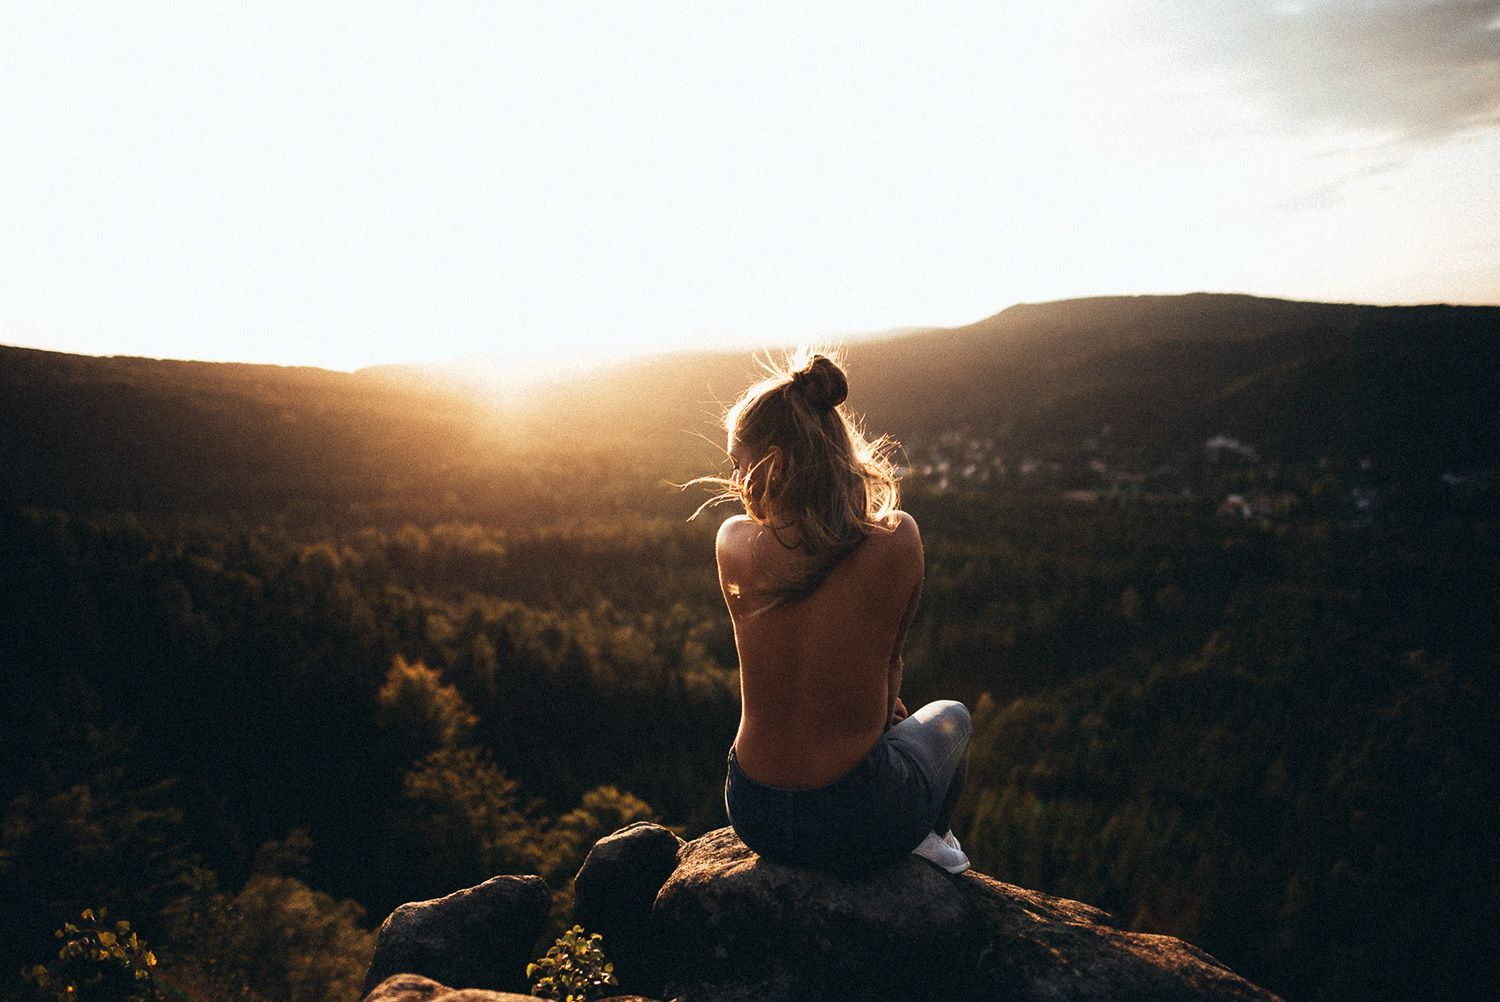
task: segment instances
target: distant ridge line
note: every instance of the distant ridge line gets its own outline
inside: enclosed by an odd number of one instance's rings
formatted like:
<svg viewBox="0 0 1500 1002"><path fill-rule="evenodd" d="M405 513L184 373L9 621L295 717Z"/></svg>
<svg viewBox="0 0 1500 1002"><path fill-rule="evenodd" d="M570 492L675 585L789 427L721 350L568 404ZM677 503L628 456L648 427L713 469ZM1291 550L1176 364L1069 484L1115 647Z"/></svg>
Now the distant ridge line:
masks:
<svg viewBox="0 0 1500 1002"><path fill-rule="evenodd" d="M1414 310L1500 311L1500 304L1466 304L1439 302L1412 304L1383 304L1292 299L1247 293L1197 291L1185 293L1108 294L1033 301L1019 301L983 318L955 325L909 325L825 339L831 342L864 345L882 344L944 332L966 331L1044 311L1073 311L1123 306L1138 309L1160 304L1193 302L1227 306L1237 304L1305 309L1405 311ZM148 364L181 365L321 373L359 378L397 378L410 371L432 380L436 370L461 360L418 362L379 362L349 370L293 363L209 360L115 353L99 354L0 343L0 352ZM685 348L646 351L589 368L593 375L689 357L730 357L762 350L751 347L699 349ZM768 342L764 347L774 349L784 342ZM559 382L555 376L541 382Z"/></svg>

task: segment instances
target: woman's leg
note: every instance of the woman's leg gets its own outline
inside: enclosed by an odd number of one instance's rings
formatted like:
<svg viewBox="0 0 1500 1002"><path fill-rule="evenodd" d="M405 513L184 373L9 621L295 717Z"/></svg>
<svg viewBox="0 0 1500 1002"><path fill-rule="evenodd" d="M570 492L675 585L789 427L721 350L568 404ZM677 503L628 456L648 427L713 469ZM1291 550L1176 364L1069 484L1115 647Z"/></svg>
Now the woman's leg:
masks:
<svg viewBox="0 0 1500 1002"><path fill-rule="evenodd" d="M940 836L952 829L951 817L965 785L968 766L967 746L960 758L956 769L949 783L946 795L936 820L933 825L933 831Z"/></svg>
<svg viewBox="0 0 1500 1002"><path fill-rule="evenodd" d="M883 739L899 746L917 765L927 780L929 789L929 814L933 830L940 835L949 830L951 816L961 794L967 773L967 752L972 729L969 713L962 703L950 699L927 703L890 729Z"/></svg>

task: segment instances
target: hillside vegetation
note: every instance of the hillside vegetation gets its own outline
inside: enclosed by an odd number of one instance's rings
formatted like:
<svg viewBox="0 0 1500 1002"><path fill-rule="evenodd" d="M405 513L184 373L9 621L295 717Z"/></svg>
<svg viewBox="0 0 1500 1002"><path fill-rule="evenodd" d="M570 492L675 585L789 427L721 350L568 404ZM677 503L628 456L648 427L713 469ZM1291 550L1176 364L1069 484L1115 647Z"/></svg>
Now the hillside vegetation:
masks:
<svg viewBox="0 0 1500 1002"><path fill-rule="evenodd" d="M752 375L745 357L691 356L639 361L575 385L496 402L384 370L365 374L0 351L0 623L0 845L0 972L56 955L51 931L91 906L128 918L159 949L163 979L203 998L351 999L370 948L368 927L394 905L505 872L544 873L560 897L591 839L635 818L658 818L692 836L723 823L722 770L738 714L733 640L713 572L714 518L683 521L701 499L669 485L719 462L716 415ZM973 763L958 830L977 867L1002 879L1100 904L1135 928L1179 935L1290 999L1470 996L1496 901L1487 824L1498 803L1487 743L1496 730L1500 533L1495 448L1500 309L1384 308L1189 295L1017 306L978 324L850 346L853 405L906 443L908 508L923 525L929 577L908 646L907 704L954 695L975 709Z"/></svg>

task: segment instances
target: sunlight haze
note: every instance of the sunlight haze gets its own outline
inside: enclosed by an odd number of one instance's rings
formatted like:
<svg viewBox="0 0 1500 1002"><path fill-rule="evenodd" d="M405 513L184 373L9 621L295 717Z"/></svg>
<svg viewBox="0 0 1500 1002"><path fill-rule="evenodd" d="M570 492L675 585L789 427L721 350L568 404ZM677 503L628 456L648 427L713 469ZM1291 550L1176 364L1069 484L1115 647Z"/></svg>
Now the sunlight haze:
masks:
<svg viewBox="0 0 1500 1002"><path fill-rule="evenodd" d="M899 327L967 324L1016 302L1094 295L1212 291L1369 303L1500 302L1500 3L1092 3L1069 4L632 4L5 4L0 25L0 343L78 352L317 365L336 368L499 355L529 374L650 352L829 340Z"/></svg>

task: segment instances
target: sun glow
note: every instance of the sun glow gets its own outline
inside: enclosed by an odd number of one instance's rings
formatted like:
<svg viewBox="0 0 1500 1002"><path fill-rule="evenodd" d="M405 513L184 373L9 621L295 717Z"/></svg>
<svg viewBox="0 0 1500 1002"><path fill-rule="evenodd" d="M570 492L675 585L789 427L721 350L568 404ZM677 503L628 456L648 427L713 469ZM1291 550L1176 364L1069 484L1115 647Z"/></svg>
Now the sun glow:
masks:
<svg viewBox="0 0 1500 1002"><path fill-rule="evenodd" d="M1495 106L1461 40L1486 27L1451 14L1440 31L1425 20L1324 5L1147 5L1098 0L1066 6L954 5L942 18L909 6L724 9L696 5L570 11L538 6L380 8L357 17L290 3L227 14L159 5L71 13L48 5L11 6L0 20L0 98L10 147L28 152L0 163L0 341L88 352L315 364L346 369L387 362L493 358L483 376L508 389L637 352L790 343L903 327L966 323L1017 302L1106 293L1214 290L1377 302L1500 299L1496 247L1484 224L1500 215L1492 168L1500 149L1493 123L1472 110ZM1415 76L1401 67L1407 51L1428 69Z"/></svg>

